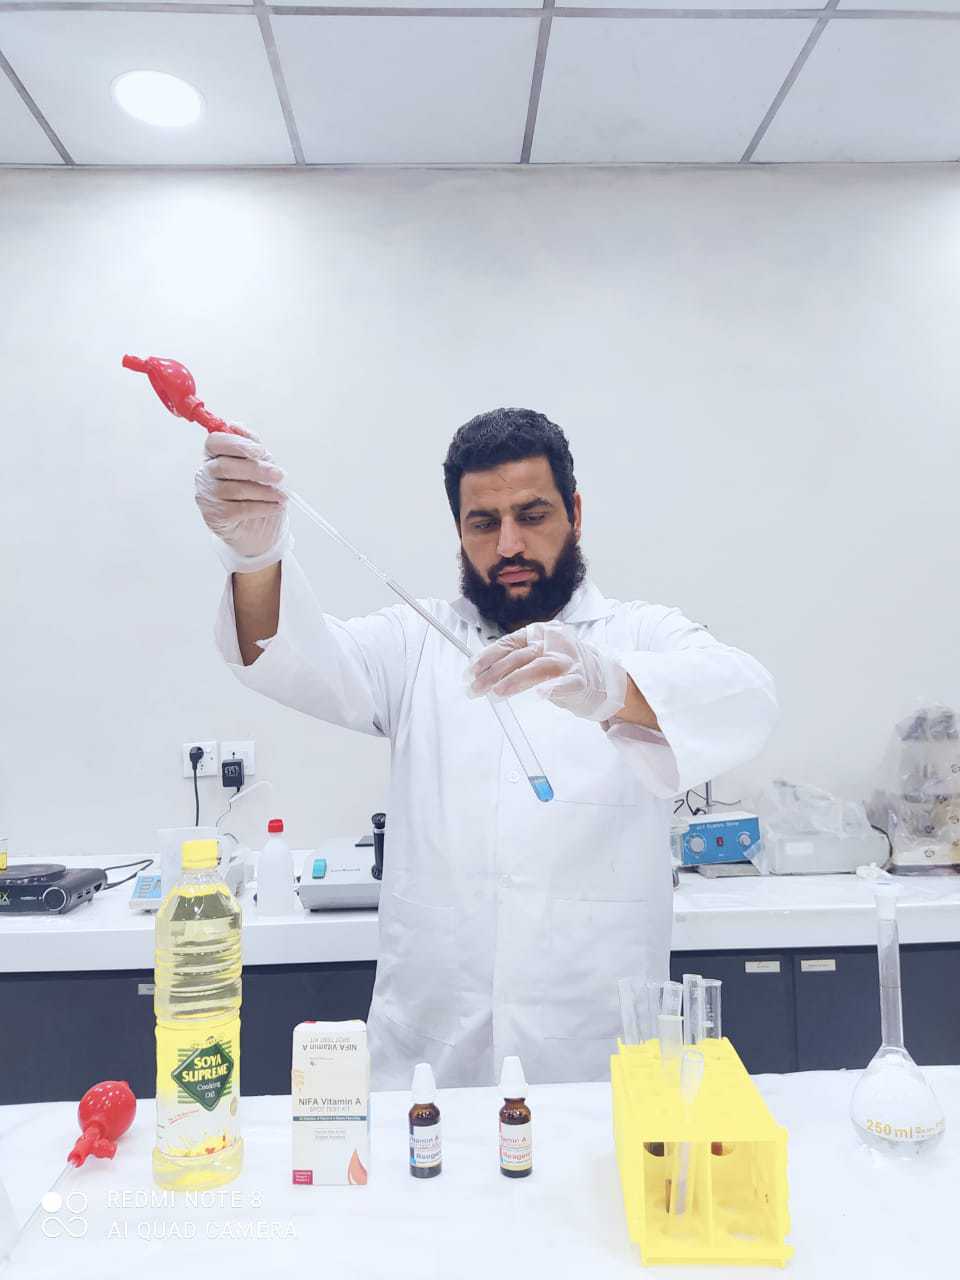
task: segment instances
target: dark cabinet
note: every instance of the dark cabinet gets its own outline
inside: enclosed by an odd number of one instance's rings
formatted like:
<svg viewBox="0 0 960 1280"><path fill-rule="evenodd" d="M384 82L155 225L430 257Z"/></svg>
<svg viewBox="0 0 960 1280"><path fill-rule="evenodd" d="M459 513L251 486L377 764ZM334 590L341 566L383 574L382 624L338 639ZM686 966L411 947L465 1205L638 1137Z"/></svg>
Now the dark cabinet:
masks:
<svg viewBox="0 0 960 1280"><path fill-rule="evenodd" d="M789 953L728 952L676 953L671 957L671 977L680 982L684 972L695 973L722 980L722 1033L730 1039L750 1073L782 1073L797 1070L793 967Z"/></svg>
<svg viewBox="0 0 960 1280"><path fill-rule="evenodd" d="M881 1043L880 1006L877 953L875 947L797 953L793 958L796 995L798 1055L799 1069L862 1068L868 1063ZM927 945L904 947L901 951L901 976L905 1044L920 1065L953 1064L960 1062L960 947Z"/></svg>
<svg viewBox="0 0 960 1280"><path fill-rule="evenodd" d="M104 971L81 973L0 974L0 1023L3 1029L3 1069L0 1073L0 1104L79 1099L89 1086L103 1079L126 1079L138 1098L155 1096L155 1053L152 971ZM289 1093L292 1027L299 1021L367 1018L376 966L373 961L350 964L245 967L241 1027L241 1091L247 1095Z"/></svg>

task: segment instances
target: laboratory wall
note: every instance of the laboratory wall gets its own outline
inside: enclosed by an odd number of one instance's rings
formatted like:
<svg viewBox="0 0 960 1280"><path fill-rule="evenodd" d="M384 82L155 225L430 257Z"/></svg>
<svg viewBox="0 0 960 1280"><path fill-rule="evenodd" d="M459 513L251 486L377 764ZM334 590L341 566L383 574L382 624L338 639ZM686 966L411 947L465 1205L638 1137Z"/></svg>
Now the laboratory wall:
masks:
<svg viewBox="0 0 960 1280"><path fill-rule="evenodd" d="M389 746L318 723L243 689L217 655L211 632L224 577L192 499L203 432L166 414L143 379L120 369L123 352L176 356L191 367L209 407L260 432L298 490L418 595L458 594L457 541L441 483L441 463L453 429L479 411L505 404L540 409L568 431L584 501L584 544L594 578L608 596L670 602L761 659L777 676L783 720L763 757L717 784L720 798L738 799L775 775L858 795L868 790L894 718L918 698L960 699L957 505L960 318L960 177L955 166L868 168L634 169L225 173L6 172L0 176L0 825L16 855L152 853L156 828L193 822L193 790L180 771L182 742L255 738L260 791L237 804L235 828L254 843L266 816L283 815L295 846L361 830L386 799ZM298 554L325 608L346 617L387 604L386 591L294 512ZM225 803L218 778L200 782L201 820L213 821Z"/></svg>

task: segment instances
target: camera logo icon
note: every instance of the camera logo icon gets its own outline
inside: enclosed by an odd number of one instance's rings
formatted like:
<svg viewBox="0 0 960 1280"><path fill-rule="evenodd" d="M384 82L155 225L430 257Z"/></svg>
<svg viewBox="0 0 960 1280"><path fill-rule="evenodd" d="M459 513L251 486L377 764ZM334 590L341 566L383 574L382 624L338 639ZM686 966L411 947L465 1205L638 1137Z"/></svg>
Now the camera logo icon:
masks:
<svg viewBox="0 0 960 1280"><path fill-rule="evenodd" d="M55 1191L49 1191L42 1197L41 1206L45 1214L41 1226L41 1231L49 1240L66 1236L78 1239L84 1237L87 1233L89 1224L85 1216L88 1205L88 1198L83 1192L71 1191L65 1197Z"/></svg>

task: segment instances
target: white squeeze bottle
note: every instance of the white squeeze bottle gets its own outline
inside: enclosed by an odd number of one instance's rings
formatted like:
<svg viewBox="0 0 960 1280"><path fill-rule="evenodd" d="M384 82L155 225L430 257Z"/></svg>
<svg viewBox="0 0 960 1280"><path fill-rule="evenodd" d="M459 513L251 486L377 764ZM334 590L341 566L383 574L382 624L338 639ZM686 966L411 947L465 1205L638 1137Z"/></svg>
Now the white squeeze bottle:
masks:
<svg viewBox="0 0 960 1280"><path fill-rule="evenodd" d="M268 838L259 856L257 872L257 902L260 915L284 915L299 911L300 903L295 884L292 854L283 836L283 820L273 819L268 822Z"/></svg>

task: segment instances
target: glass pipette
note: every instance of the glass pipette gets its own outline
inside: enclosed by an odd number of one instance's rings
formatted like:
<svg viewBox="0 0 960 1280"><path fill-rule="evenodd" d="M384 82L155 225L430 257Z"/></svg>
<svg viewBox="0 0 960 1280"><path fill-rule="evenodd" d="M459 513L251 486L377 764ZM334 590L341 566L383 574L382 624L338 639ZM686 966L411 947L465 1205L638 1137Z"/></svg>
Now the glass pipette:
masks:
<svg viewBox="0 0 960 1280"><path fill-rule="evenodd" d="M285 489L289 501L333 539L350 552L366 567L448 641L470 660L474 656L468 646L461 640L397 582L378 567L300 496L295 492ZM488 702L497 718L537 798L545 802L554 799L553 789L514 711L507 701L488 696Z"/></svg>
<svg viewBox="0 0 960 1280"><path fill-rule="evenodd" d="M235 434L228 423L212 414L197 397L195 382L189 371L177 361L158 357L140 358L125 354L122 367L146 374L165 407L176 416L197 422L209 432L220 431ZM462 641L398 583L384 572L297 493L284 488L288 500L336 542L350 553L448 641L469 659L474 657L467 645ZM488 697L488 701L535 794L540 801L547 802L554 798L553 789L514 711L507 701Z"/></svg>

